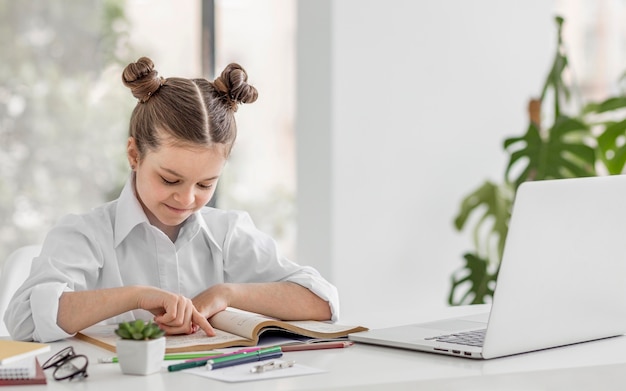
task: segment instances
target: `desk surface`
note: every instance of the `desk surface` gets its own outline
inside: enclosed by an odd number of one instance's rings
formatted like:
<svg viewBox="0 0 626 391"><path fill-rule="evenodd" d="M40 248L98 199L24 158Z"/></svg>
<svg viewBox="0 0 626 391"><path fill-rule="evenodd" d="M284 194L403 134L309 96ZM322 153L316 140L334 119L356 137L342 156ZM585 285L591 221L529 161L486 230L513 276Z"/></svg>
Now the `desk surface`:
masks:
<svg viewBox="0 0 626 391"><path fill-rule="evenodd" d="M86 354L90 359L87 379L70 384L53 380L48 372L48 386L30 386L28 390L77 388L85 391L96 390L110 391L135 387L152 391L185 389L264 390L414 390L418 388L432 390L493 390L562 389L577 390L600 389L605 390L622 389L626 381L626 336L514 356L482 361L359 344L349 348L285 353L284 359L294 360L301 364L325 370L321 374L256 381L252 383L226 383L182 372L163 372L147 376L122 375L118 364L99 364L97 358L111 356L111 352L74 338L53 343L51 353L39 356L44 362L51 354L71 344L78 353ZM427 317L423 314L414 316L415 322L436 319L441 313L451 316L483 312L486 306L470 306L441 309L438 314ZM372 323L377 327L394 324L382 325L380 321ZM368 316L372 319L381 319L373 314ZM408 319L409 315L405 314L400 319ZM356 322L371 327L368 323Z"/></svg>

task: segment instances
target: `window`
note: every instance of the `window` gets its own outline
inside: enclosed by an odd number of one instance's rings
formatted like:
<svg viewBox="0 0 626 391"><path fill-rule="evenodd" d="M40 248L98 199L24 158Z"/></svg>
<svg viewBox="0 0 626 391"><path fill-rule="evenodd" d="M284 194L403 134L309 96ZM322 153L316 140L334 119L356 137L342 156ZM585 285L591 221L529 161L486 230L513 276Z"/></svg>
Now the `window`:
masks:
<svg viewBox="0 0 626 391"><path fill-rule="evenodd" d="M238 62L248 71L250 81L259 91L259 99L254 104L241 106L237 114L239 131L238 140L219 188L218 206L228 209L239 209L248 211L259 228L276 239L282 251L291 258L295 257L296 229L295 193L296 189L294 120L295 110L295 37L296 2L292 0L217 0L215 4L215 25L216 72L221 72L229 62Z"/></svg>

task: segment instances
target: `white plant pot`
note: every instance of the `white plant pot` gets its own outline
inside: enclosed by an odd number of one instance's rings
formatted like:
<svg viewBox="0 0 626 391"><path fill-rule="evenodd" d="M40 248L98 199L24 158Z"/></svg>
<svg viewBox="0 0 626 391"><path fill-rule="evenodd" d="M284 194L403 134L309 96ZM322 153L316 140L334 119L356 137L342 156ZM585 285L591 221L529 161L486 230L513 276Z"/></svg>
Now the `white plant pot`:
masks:
<svg viewBox="0 0 626 391"><path fill-rule="evenodd" d="M116 343L117 356L121 369L124 374L139 375L149 375L160 371L163 363L166 345L166 338L162 337L151 340L137 340L119 339Z"/></svg>

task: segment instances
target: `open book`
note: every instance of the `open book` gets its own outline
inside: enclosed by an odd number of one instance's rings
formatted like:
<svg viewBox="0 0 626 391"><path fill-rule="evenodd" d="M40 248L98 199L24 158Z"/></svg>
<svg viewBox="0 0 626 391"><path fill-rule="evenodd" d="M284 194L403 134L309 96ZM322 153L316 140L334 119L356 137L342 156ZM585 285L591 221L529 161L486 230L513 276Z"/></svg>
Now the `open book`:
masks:
<svg viewBox="0 0 626 391"><path fill-rule="evenodd" d="M216 331L216 336L212 337L207 336L202 330L190 335L175 335L166 337L166 353L172 353L208 350L241 346L256 346L259 341L259 337L265 332L272 330L290 334L295 337L304 337L322 339L328 339L344 337L351 333L368 330L364 327L340 325L328 322L314 321L283 321L257 314L233 309L227 309L214 315L209 321ZM118 325L95 325L78 333L76 337L114 352L116 343L119 338L114 332Z"/></svg>

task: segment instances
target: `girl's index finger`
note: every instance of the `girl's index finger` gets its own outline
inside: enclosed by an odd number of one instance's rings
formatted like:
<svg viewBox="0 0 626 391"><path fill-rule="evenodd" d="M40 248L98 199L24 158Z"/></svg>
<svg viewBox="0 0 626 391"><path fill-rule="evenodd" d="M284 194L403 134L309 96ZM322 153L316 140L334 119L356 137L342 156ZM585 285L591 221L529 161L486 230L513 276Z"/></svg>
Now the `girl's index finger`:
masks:
<svg viewBox="0 0 626 391"><path fill-rule="evenodd" d="M194 309L194 311L192 317L192 323L195 324L201 328L207 335L208 336L215 336L216 334L214 329L209 322L201 313Z"/></svg>

